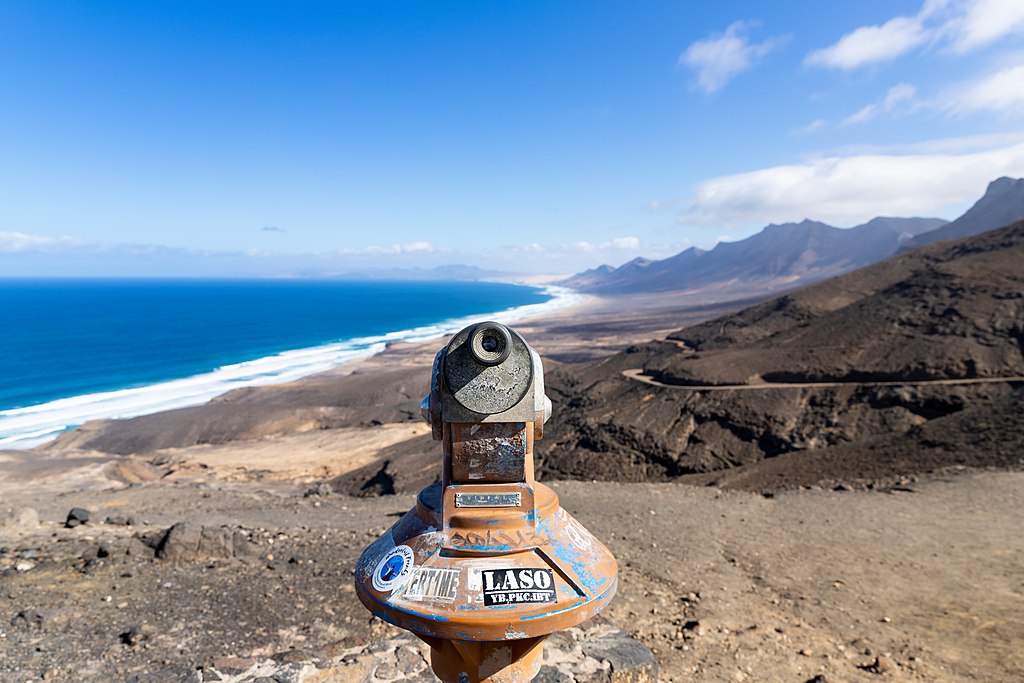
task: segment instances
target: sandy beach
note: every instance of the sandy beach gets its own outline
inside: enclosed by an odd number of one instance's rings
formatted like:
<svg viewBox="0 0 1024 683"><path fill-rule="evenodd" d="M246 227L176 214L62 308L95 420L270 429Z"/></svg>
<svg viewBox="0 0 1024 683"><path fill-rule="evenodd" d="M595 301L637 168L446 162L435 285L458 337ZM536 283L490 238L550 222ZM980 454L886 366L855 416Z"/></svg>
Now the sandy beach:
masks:
<svg viewBox="0 0 1024 683"><path fill-rule="evenodd" d="M80 487L115 486L158 478L232 481L281 486L296 485L333 478L374 461L381 450L424 435L429 431L419 418L419 402L428 390L431 361L446 339L438 338L420 342L390 342L384 351L293 382L234 390L203 405L121 420L93 420L35 449L0 451L0 495L7 501L24 503L24 482L34 481L34 491L66 492ZM539 352L548 368L602 358L633 344L663 337L676 328L730 310L731 306L665 308L656 298L606 299L588 296L582 303L518 321L514 326Z"/></svg>

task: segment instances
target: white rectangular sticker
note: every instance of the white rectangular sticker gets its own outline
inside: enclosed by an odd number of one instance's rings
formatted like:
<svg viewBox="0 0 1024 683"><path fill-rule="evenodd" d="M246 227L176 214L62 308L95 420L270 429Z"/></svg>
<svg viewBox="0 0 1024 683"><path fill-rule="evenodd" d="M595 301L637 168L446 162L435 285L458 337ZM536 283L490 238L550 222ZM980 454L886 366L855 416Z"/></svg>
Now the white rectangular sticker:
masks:
<svg viewBox="0 0 1024 683"><path fill-rule="evenodd" d="M482 571L484 600L484 606L548 603L556 603L556 597L552 571L547 569L521 568L486 570Z"/></svg>
<svg viewBox="0 0 1024 683"><path fill-rule="evenodd" d="M434 600L448 602L454 601L458 591L460 569L455 569L428 567L419 567L407 584L402 596L405 600L416 601Z"/></svg>

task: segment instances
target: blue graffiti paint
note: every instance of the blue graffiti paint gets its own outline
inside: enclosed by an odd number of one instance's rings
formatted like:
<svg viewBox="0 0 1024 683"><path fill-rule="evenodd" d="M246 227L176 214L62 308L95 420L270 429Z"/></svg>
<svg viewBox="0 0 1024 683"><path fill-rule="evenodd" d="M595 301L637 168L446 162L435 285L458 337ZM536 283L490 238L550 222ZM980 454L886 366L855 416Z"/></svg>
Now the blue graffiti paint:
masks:
<svg viewBox="0 0 1024 683"><path fill-rule="evenodd" d="M542 519L538 524L539 531L551 538L551 548L556 559L569 565L585 590L591 594L599 593L611 578L606 575L595 575L592 570L593 556L581 550L566 538L563 529L565 524L556 518ZM593 543L599 543L595 538Z"/></svg>
<svg viewBox="0 0 1024 683"><path fill-rule="evenodd" d="M547 617L567 612L584 607L595 602L601 602L605 603L609 602L616 592L617 586L617 579L610 588L600 595L592 599L583 602L570 605L554 611L547 611L539 614L527 615L519 618L520 621L530 621Z"/></svg>

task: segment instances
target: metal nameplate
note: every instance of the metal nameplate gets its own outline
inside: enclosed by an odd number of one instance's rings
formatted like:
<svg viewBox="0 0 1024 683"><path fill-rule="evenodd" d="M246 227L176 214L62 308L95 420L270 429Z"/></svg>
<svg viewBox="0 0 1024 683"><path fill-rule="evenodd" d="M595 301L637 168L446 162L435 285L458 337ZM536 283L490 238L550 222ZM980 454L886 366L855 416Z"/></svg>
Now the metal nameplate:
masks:
<svg viewBox="0 0 1024 683"><path fill-rule="evenodd" d="M457 492L455 495L455 503L456 507L476 508L493 507L521 507L521 493L461 493Z"/></svg>

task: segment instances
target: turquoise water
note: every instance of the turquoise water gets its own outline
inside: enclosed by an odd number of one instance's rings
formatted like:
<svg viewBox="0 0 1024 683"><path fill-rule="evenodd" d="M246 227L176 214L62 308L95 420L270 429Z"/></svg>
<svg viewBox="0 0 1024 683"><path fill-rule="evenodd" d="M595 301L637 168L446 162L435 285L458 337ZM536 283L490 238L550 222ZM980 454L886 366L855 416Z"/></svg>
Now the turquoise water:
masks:
<svg viewBox="0 0 1024 683"><path fill-rule="evenodd" d="M24 447L45 441L69 427L97 417L122 417L203 402L232 388L287 381L381 350L386 341L435 337L458 328L468 318L515 316L542 310L565 299L564 292L502 283L436 282L254 281L10 281L0 281L0 447Z"/></svg>

